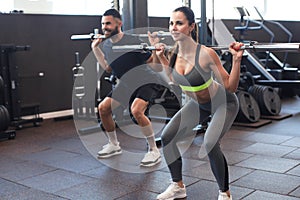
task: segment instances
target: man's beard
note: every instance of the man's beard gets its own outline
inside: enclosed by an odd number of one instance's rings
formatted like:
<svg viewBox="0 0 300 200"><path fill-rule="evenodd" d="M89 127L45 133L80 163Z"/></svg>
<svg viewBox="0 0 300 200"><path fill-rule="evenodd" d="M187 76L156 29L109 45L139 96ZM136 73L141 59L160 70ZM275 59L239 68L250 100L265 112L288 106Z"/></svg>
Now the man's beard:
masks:
<svg viewBox="0 0 300 200"><path fill-rule="evenodd" d="M117 25L116 28L113 30L111 32L109 36L109 38L114 36L115 35L119 34L118 27ZM105 31L105 30L104 29L104 31Z"/></svg>

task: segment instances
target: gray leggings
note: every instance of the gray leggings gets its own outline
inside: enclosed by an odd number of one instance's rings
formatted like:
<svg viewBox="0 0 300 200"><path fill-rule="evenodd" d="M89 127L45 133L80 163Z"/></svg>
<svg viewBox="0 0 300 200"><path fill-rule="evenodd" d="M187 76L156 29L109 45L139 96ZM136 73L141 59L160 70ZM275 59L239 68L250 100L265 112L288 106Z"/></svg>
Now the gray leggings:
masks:
<svg viewBox="0 0 300 200"><path fill-rule="evenodd" d="M182 180L182 158L177 144L178 142L187 140L191 143L196 133L191 130L199 123L201 113L210 113L212 117L208 127L204 135L203 146L209 158L211 168L218 184L220 190L224 192L229 190L229 185L228 166L225 158L221 150L219 141L230 128L236 117L239 107L238 100L235 94L227 92L220 86L217 93L208 104L199 104L195 101L191 100L184 105L172 118L163 131L161 136L164 156L170 170L173 182L177 182Z"/></svg>

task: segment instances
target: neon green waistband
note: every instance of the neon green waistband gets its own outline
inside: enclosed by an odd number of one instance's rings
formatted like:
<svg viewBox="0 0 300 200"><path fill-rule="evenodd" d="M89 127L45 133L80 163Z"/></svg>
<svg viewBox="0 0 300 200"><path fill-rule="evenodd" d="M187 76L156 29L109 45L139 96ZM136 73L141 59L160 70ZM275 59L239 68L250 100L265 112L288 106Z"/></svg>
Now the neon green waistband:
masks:
<svg viewBox="0 0 300 200"><path fill-rule="evenodd" d="M193 92L197 92L205 89L209 87L213 81L213 80L212 76L208 81L203 84L199 86L187 86L179 85L182 90L184 91Z"/></svg>

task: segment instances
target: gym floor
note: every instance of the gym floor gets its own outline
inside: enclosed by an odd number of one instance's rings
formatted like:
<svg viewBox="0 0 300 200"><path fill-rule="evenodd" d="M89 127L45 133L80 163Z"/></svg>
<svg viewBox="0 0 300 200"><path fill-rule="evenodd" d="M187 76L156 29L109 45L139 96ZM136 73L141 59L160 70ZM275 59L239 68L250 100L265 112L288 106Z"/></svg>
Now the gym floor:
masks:
<svg viewBox="0 0 300 200"><path fill-rule="evenodd" d="M63 120L45 119L39 127L27 127L17 131L16 139L0 141L0 200L48 200L70 199L79 200L109 200L113 199L124 200L148 200L155 199L158 194L165 190L169 184L170 176L166 168L162 168L148 173L128 173L113 169L99 161L86 149L76 130L73 119ZM282 105L281 114L292 114L292 116L281 120L272 120L269 124L256 128L235 125L223 139L221 144L229 164L231 189L234 199L273 200L293 200L300 199L300 134L299 130L300 114L300 97L294 97L287 99L282 99ZM199 159L197 155L204 135L199 134L184 155L184 181L187 187L188 200L212 200L217 199L218 189L216 183L209 167L207 158ZM132 148L140 147L143 152L147 148L145 144L135 143Z"/></svg>

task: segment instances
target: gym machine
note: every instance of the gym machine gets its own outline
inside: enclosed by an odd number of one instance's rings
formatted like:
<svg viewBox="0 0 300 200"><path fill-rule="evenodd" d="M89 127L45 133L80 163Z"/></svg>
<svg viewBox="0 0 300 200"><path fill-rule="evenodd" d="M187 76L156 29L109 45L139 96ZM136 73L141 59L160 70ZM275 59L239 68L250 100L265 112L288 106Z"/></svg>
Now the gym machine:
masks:
<svg viewBox="0 0 300 200"><path fill-rule="evenodd" d="M3 139L14 139L16 135L15 130L8 130L10 125L10 117L9 113L7 109L3 104L4 104L4 82L2 78L2 76L0 76L0 140Z"/></svg>
<svg viewBox="0 0 300 200"><path fill-rule="evenodd" d="M79 52L75 52L75 64L72 69L73 73L73 88L72 99L73 117L76 122L80 121L84 121L83 125L79 125L79 133L82 134L92 133L101 130L99 125L93 126L95 125L84 125L90 121L95 121L96 124L98 124L98 121L95 110L96 108L97 102L101 100L100 93L100 85L101 85L100 81L101 80L97 81L96 92L95 98L91 98L90 92L92 86L88 85L90 79L94 79L89 76L89 70L87 69L81 64ZM97 63L97 75L99 71L99 67Z"/></svg>
<svg viewBox="0 0 300 200"><path fill-rule="evenodd" d="M38 126L43 119L39 117L39 104L22 105L21 100L19 94L19 84L18 67L16 64L15 53L18 51L26 51L30 50L30 46L26 45L27 46L18 46L10 44L6 45L0 45L1 54L0 63L0 75L2 76L4 84L4 93L3 97L4 101L4 104L7 109L9 113L10 119L10 125L15 127L20 130L23 126L23 125L29 123L33 123L34 126ZM22 119L22 112L26 112L34 115L34 117L30 119Z"/></svg>
<svg viewBox="0 0 300 200"><path fill-rule="evenodd" d="M298 43L291 43L292 33L285 27L281 23L270 20L266 21L256 7L254 7L256 11L260 18L260 21L250 19L250 15L247 9L243 7L237 7L236 9L240 14L241 18L240 22L241 26L234 27L234 29L240 31L240 40L245 40L245 35L246 31L251 30L262 30L266 32L270 37L270 45L279 45L278 48L283 47L282 44L295 45L295 49L293 50L284 48L278 51L275 49L266 49L266 51L252 52L246 52L250 54L246 58L248 59L244 59L251 73L258 77L255 81L258 84L279 88L283 96L291 96L287 93L294 93L300 85L300 74L298 69L294 67L288 65L287 60L288 53L292 52L296 53L300 53L300 50L296 50ZM288 39L287 43L273 43L275 35L273 31L267 26L267 24L275 26L281 30L287 35ZM283 58L282 62L277 55L284 52ZM253 26L252 24L256 24L258 26ZM250 68L251 65L254 68Z"/></svg>

